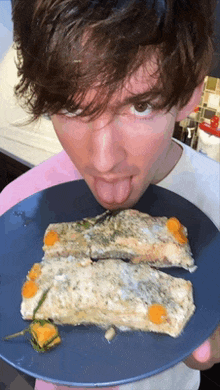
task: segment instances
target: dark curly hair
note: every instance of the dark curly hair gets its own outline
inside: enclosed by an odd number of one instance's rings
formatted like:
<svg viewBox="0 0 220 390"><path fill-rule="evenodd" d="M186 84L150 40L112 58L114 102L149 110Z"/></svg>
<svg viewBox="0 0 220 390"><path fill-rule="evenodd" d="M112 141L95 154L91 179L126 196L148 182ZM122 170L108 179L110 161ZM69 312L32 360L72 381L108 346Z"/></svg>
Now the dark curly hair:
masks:
<svg viewBox="0 0 220 390"><path fill-rule="evenodd" d="M156 81L149 91L134 96L134 102L147 101L156 109L169 111L173 106L183 107L188 103L196 87L201 83L211 67L213 51L213 33L215 0L65 0L15 0L13 9L14 39L17 52L17 63L19 83L15 88L15 95L23 101L31 115L31 122L38 119L42 114L53 115L64 109L73 112L81 107L87 93L91 88L97 91L93 101L82 109L80 115L93 118L104 111L116 90L122 89L125 83L143 64L148 71L148 61L156 61L156 71L151 75Z"/></svg>

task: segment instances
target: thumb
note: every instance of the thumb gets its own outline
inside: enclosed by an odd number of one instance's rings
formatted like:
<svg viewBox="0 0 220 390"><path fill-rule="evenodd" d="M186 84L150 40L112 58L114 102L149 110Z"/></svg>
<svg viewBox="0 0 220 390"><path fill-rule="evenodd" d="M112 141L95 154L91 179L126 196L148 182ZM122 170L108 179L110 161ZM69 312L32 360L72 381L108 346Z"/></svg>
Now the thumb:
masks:
<svg viewBox="0 0 220 390"><path fill-rule="evenodd" d="M212 362L211 355L211 344L209 340L207 340L199 347L184 361L186 365L190 368L197 370L206 370L212 367L214 363Z"/></svg>
<svg viewBox="0 0 220 390"><path fill-rule="evenodd" d="M207 340L199 347L184 361L187 366L194 369L201 370L206 370L210 368L215 364L220 362L220 325L219 325L209 339Z"/></svg>
<svg viewBox="0 0 220 390"><path fill-rule="evenodd" d="M197 361L201 363L205 363L209 361L211 358L211 344L209 340L207 340L198 348L194 351L192 355L196 360Z"/></svg>

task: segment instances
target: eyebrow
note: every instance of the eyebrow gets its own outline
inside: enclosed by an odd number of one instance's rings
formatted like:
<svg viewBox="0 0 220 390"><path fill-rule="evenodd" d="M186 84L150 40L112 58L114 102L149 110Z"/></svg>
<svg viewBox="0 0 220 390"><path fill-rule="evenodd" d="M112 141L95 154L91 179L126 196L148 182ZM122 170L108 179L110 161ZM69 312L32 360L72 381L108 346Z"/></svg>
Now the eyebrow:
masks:
<svg viewBox="0 0 220 390"><path fill-rule="evenodd" d="M150 92L147 90L137 94L132 93L134 94L131 95L126 97L126 95L123 100L117 100L113 103L111 104L110 102L109 107L111 107L113 111L117 111L124 107L125 107L128 105L140 103L148 103L151 107L156 109L156 107L155 103L152 103L152 99L151 98L151 103L149 97L145 97L144 95ZM87 106L82 104L77 108L82 108L80 109L84 110L88 107Z"/></svg>
<svg viewBox="0 0 220 390"><path fill-rule="evenodd" d="M121 101L117 101L114 105L115 106L117 106L117 108L121 108L127 105L141 102L145 102L148 103L149 99L149 98L142 96L145 94L150 91L147 90L146 91L139 93L139 94L126 97ZM150 102L149 103L150 105Z"/></svg>

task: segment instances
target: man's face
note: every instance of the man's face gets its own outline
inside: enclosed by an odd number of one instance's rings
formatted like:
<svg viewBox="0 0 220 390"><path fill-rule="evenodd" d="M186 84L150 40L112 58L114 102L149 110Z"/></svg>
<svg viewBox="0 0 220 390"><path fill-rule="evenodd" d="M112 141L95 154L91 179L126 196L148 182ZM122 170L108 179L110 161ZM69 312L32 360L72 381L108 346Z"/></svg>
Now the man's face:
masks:
<svg viewBox="0 0 220 390"><path fill-rule="evenodd" d="M93 121L88 122L87 118L64 115L53 115L52 120L57 135L63 147L78 170L84 178L99 203L107 209L128 208L133 206L151 183L156 183L162 172L166 173L166 161L170 149L171 139L177 114L175 107L169 113L155 112L146 104L129 105L121 105L122 101L133 93L145 92L149 88L149 84L140 72L132 78L124 90L115 95L106 112ZM92 100L93 90L88 96L88 101Z"/></svg>

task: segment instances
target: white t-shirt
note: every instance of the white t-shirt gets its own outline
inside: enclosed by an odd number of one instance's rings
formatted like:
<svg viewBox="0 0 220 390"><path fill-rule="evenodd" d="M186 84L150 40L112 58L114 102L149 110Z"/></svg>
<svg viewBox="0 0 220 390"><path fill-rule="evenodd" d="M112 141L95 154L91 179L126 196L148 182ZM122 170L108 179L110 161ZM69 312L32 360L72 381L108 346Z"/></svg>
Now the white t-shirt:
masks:
<svg viewBox="0 0 220 390"><path fill-rule="evenodd" d="M206 214L220 230L220 164L212 159L194 150L190 147L178 141L174 140L183 147L183 152L179 161L170 174L157 185L180 195L195 205Z"/></svg>

